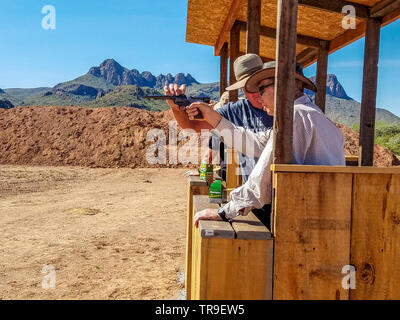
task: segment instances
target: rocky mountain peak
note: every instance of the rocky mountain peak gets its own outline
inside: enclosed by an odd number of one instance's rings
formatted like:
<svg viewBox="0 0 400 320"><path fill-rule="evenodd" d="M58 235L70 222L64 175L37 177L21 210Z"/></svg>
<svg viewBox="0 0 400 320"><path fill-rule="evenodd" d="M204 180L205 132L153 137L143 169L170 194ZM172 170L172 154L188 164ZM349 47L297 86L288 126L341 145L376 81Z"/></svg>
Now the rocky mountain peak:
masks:
<svg viewBox="0 0 400 320"><path fill-rule="evenodd" d="M107 81L117 86L121 84L122 80L123 80L124 72L126 72L126 69L124 68L113 59L107 59L101 63L99 67L93 67L90 69L88 73L93 75L97 77L102 77Z"/></svg>
<svg viewBox="0 0 400 320"><path fill-rule="evenodd" d="M339 98L347 100L354 100L348 96L345 90L338 80L335 74L328 74L327 76L327 80L326 93L329 95ZM316 77L314 76L310 78L315 84L316 81ZM312 95L314 93L308 92Z"/></svg>
<svg viewBox="0 0 400 320"><path fill-rule="evenodd" d="M180 85L185 84L189 86L194 83L199 84L190 74L179 73L174 76L170 74L165 75L161 74L159 76L155 77L151 72L147 71L141 73L136 69L129 70L123 67L113 59L107 59L100 64L100 66L91 68L88 73L94 76L102 78L116 86L125 85L135 85L147 87L160 89L164 87L165 83L176 83Z"/></svg>
<svg viewBox="0 0 400 320"><path fill-rule="evenodd" d="M327 94L329 94L336 97L348 100L352 100L347 94L345 90L338 80L335 74L328 74L327 79Z"/></svg>

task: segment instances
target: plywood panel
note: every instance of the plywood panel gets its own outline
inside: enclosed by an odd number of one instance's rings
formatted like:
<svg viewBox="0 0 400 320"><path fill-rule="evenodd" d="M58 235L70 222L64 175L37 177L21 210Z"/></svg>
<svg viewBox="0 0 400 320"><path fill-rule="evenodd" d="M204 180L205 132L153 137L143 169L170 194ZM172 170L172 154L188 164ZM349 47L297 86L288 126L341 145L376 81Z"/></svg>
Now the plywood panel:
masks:
<svg viewBox="0 0 400 320"><path fill-rule="evenodd" d="M350 261L350 227L351 205L352 174L328 173L276 173L275 224L274 282L274 299L348 299L350 293L341 286L343 276L341 273L343 266L348 265Z"/></svg>
<svg viewBox="0 0 400 320"><path fill-rule="evenodd" d="M380 175L368 174L355 174L353 194L354 204L352 222L351 253L351 262L356 268L356 290L351 290L350 299L400 299L400 175L384 174Z"/></svg>
<svg viewBox="0 0 400 320"><path fill-rule="evenodd" d="M341 34L345 31L342 27L342 20L344 15L337 13L324 11L306 6L299 5L298 12L298 33L304 35L310 36L325 40L332 40ZM277 16L277 0L271 0L267 1L263 0L261 8L261 25L269 27L276 28ZM239 14L238 20L247 21L247 3L244 2ZM357 23L361 22L363 20L356 19Z"/></svg>
<svg viewBox="0 0 400 320"><path fill-rule="evenodd" d="M221 299L226 300L271 299L272 295L272 276L273 244L273 240L252 240L230 239L201 239L200 283L199 299L214 300Z"/></svg>
<svg viewBox="0 0 400 320"><path fill-rule="evenodd" d="M186 41L201 44L214 46L217 40L224 23L232 2L232 0L189 0L188 3L187 24Z"/></svg>
<svg viewBox="0 0 400 320"><path fill-rule="evenodd" d="M300 5L298 17L298 34L326 40L332 41L329 51L331 53L346 45L357 40L362 37L365 31L365 23L360 19L356 19L356 30L347 30L343 29L342 24L343 14L321 10L307 6ZM215 46L216 44L232 4L232 0L189 0L188 5L187 26L186 41L211 46ZM261 25L272 28L276 28L277 0L263 0L261 8ZM260 55L269 58L275 58L274 50L275 44L269 39L261 37L260 46ZM241 21L247 21L247 1L243 1L237 18ZM383 25L392 22L400 16L400 10L383 19ZM379 2L378 0L358 0L353 2L363 5L371 6ZM240 46L242 52L245 52L245 35ZM300 46L297 47L298 53L305 50ZM229 41L228 37L222 41Z"/></svg>
<svg viewBox="0 0 400 320"><path fill-rule="evenodd" d="M276 39L269 38L261 36L260 41L260 52L263 57L272 58L270 59L275 59L276 53ZM240 38L240 50L241 52L245 52L246 48L246 34L242 31ZM300 53L308 47L304 45L297 44L296 49L296 53L298 54Z"/></svg>

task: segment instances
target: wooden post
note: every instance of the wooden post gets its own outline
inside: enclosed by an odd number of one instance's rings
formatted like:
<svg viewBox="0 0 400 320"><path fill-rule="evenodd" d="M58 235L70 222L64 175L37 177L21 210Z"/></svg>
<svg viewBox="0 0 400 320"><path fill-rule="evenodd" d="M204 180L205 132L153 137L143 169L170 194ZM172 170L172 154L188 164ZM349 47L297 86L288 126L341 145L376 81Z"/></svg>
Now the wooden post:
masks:
<svg viewBox="0 0 400 320"><path fill-rule="evenodd" d="M228 44L226 43L224 43L220 53L220 98L224 92L227 86L227 73L228 53Z"/></svg>
<svg viewBox="0 0 400 320"><path fill-rule="evenodd" d="M316 82L317 92L315 96L315 104L320 107L320 108L325 114L326 102L326 88L327 76L328 54L328 41L321 41L321 45L318 52Z"/></svg>
<svg viewBox="0 0 400 320"><path fill-rule="evenodd" d="M239 21L235 21L230 33L230 55L229 78L229 84L231 85L235 83L236 82L236 78L234 72L234 62L237 58L239 56L240 46L240 23ZM234 90L236 91L230 91L229 94L229 101L234 102L238 101L238 90Z"/></svg>
<svg viewBox="0 0 400 320"><path fill-rule="evenodd" d="M227 196L229 197L231 191L240 186L241 184L240 166L239 161L239 157L237 152L236 150L227 148L225 153L226 165L226 176Z"/></svg>
<svg viewBox="0 0 400 320"><path fill-rule="evenodd" d="M293 162L293 112L295 93L295 70L296 56L297 24L298 0L278 0L278 11L276 49L277 65L275 77L275 97L274 120L274 154L273 163L287 164Z"/></svg>
<svg viewBox="0 0 400 320"><path fill-rule="evenodd" d="M359 152L360 156L359 161L359 165L364 166L373 166L374 140L375 119L376 107L377 82L378 70L379 49L380 39L380 34L381 22L377 19L370 18L367 21L365 40L363 81L360 122L360 148Z"/></svg>
<svg viewBox="0 0 400 320"><path fill-rule="evenodd" d="M248 0L247 23L246 38L247 36L246 47L246 53L252 53L259 54L260 48L260 34L261 26L260 28L261 20L261 0Z"/></svg>

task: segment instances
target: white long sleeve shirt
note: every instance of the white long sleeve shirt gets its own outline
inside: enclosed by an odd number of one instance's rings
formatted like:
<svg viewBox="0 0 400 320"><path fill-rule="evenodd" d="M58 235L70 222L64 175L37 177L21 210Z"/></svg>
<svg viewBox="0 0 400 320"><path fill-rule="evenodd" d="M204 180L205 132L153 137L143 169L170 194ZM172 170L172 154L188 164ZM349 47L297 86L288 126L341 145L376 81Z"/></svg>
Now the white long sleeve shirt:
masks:
<svg viewBox="0 0 400 320"><path fill-rule="evenodd" d="M225 215L229 218L233 218L238 215L247 215L251 209L260 208L271 202L271 175L270 166L272 162L273 138L272 130L257 133L235 126L223 117L214 132L222 137L225 144L243 153L253 157L259 157L259 160L246 183L231 192L231 201L224 206ZM298 164L315 165L345 165L344 144L344 138L339 128L330 120L325 115L307 96L303 95L294 102L293 145L294 162Z"/></svg>

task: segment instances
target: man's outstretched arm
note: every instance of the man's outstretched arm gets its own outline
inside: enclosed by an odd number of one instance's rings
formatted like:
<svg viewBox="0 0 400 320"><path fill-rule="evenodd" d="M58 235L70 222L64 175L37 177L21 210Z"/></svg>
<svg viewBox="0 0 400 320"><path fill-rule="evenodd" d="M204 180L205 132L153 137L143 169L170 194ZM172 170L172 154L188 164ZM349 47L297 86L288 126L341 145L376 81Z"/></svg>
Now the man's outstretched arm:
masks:
<svg viewBox="0 0 400 320"><path fill-rule="evenodd" d="M189 119L193 119L198 113L199 109L202 113L204 118L214 130L213 132L222 138L222 139L227 146L233 148L241 153L251 157L258 158L260 157L266 145L272 130L263 131L256 133L250 130L235 125L223 117L217 112L204 103L200 102L195 102L188 107L186 111L189 115Z"/></svg>
<svg viewBox="0 0 400 320"><path fill-rule="evenodd" d="M167 102L170 107L179 126L183 129L190 129L194 130L199 133L203 130L207 129L211 131L212 127L206 121L190 120L186 112L184 107L180 107L171 100L167 100ZM180 86L179 88L177 84L168 84L164 88L165 95L178 95L185 94L186 89L185 85Z"/></svg>

